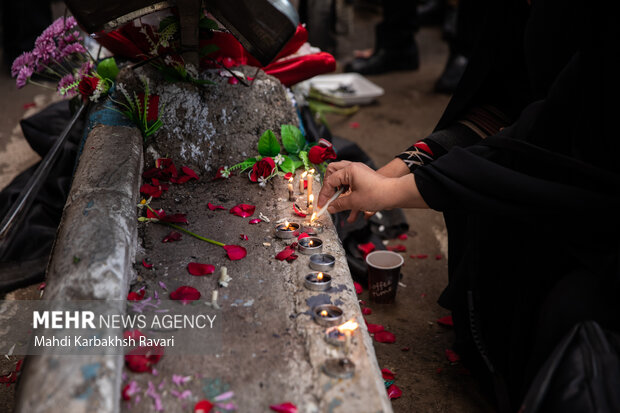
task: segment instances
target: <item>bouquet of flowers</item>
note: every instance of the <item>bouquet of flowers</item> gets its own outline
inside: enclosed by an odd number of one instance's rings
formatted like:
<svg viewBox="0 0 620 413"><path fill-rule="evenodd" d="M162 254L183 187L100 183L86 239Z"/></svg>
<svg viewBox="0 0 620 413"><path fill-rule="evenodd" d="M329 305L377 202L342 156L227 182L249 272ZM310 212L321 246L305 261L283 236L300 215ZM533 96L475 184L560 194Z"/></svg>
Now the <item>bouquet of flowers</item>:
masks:
<svg viewBox="0 0 620 413"><path fill-rule="evenodd" d="M61 96L72 97L81 95L84 101L97 101L103 95L107 93L118 73L118 68L113 58L106 59L97 64L83 44L83 38L80 32L76 30L77 22L73 17L60 18L52 23L35 41L34 50L22 53L12 64L11 73L16 79L17 88L22 88L29 83L48 88L49 86L32 78L56 82L56 90Z"/></svg>

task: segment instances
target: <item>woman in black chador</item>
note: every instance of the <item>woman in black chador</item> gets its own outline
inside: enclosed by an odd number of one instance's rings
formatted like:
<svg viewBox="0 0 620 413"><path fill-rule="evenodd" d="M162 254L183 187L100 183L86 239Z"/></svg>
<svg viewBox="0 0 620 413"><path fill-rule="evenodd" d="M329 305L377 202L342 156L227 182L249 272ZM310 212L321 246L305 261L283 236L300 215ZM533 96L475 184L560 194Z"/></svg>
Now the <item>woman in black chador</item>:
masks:
<svg viewBox="0 0 620 413"><path fill-rule="evenodd" d="M376 173L360 164L341 162L331 164L318 203L322 206L339 185L349 185L352 191L332 204L328 211L376 211L395 207L432 208L443 212L449 233L449 284L438 302L453 312L456 335L456 349L475 374L491 378L507 391L512 411L517 409L534 376L559 341L579 320L595 320L605 328L618 331L620 312L620 242L620 72L620 27L614 2L580 2L572 0L489 1L479 5L480 36L464 77L433 134L418 142Z"/></svg>

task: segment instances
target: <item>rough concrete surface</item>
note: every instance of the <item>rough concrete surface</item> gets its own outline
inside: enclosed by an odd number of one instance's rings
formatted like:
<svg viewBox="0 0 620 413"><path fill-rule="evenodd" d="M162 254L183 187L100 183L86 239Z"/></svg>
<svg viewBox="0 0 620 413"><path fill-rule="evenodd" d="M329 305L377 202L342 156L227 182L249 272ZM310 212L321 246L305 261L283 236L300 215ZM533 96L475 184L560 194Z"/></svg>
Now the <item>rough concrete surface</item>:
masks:
<svg viewBox="0 0 620 413"><path fill-rule="evenodd" d="M67 301L72 300L121 300L126 297L131 271L131 263L135 254L137 193L142 165L142 146L140 133L135 128L98 126L89 134L65 208L46 276L47 287L45 293L45 300ZM99 412L117 412L120 393L120 370L123 358L114 356L65 356L44 355L27 357L24 365L15 412L85 412L95 410Z"/></svg>

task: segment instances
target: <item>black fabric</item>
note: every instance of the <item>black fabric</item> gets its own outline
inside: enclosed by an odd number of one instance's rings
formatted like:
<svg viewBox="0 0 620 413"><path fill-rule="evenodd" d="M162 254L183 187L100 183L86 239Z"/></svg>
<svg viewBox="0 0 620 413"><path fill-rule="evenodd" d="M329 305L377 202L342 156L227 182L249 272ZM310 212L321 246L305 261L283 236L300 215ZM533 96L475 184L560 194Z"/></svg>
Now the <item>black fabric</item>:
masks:
<svg viewBox="0 0 620 413"><path fill-rule="evenodd" d="M17 232L10 246L0 258L0 291L4 291L29 282L34 282L43 278L45 267L55 236L69 190L77 152L77 145L80 141L84 123L78 119L67 140L58 159L44 183L25 218L21 227L12 229ZM44 156L54 143L71 118L68 100L51 105L34 116L21 121L21 126L25 137L30 145L39 155ZM0 216L4 216L17 198L38 165L38 163L16 177L0 194ZM32 265L38 262L38 266Z"/></svg>
<svg viewBox="0 0 620 413"><path fill-rule="evenodd" d="M480 27L485 30L459 87L436 130L451 126L473 106L491 104L518 121L498 134L470 147L453 147L447 154L414 172L421 195L431 207L444 212L449 238L449 284L439 300L441 305L452 310L456 335L456 349L476 374L506 387L511 411L517 409L535 373L558 341L571 327L570 322L591 318L607 328L618 330L620 314L615 303L620 292L619 248L620 220L620 141L617 137L617 115L620 111L620 79L617 74L620 52L615 44L620 35L616 12L610 4L552 0L533 0L531 10L523 0L484 3L485 18Z"/></svg>

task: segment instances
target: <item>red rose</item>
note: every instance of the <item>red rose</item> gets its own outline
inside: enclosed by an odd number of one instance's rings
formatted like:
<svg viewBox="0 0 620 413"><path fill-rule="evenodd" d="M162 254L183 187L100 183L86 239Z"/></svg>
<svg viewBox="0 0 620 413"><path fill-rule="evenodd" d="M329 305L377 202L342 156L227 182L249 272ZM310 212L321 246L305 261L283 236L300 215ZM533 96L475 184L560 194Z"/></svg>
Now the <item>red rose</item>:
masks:
<svg viewBox="0 0 620 413"><path fill-rule="evenodd" d="M275 161L270 157L265 157L254 164L250 178L251 182L258 182L259 178L266 178L271 175L275 167Z"/></svg>
<svg viewBox="0 0 620 413"><path fill-rule="evenodd" d="M316 145L310 149L309 154L308 152L308 157L311 162L315 164L320 164L329 159L335 160L337 158L332 146L328 146Z"/></svg>
<svg viewBox="0 0 620 413"><path fill-rule="evenodd" d="M80 82L78 86L79 93L83 96L84 100L85 100L93 94L101 80L96 77L85 76Z"/></svg>

